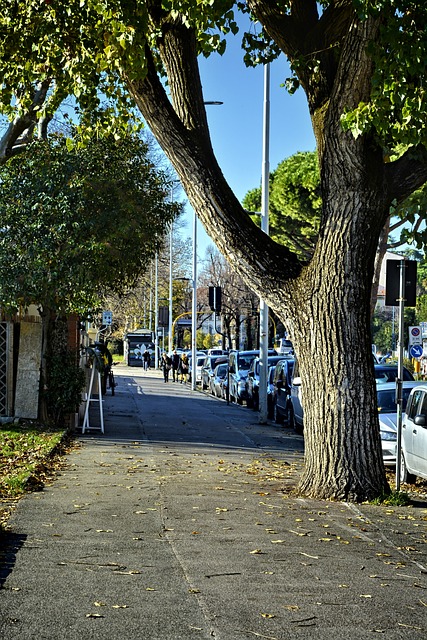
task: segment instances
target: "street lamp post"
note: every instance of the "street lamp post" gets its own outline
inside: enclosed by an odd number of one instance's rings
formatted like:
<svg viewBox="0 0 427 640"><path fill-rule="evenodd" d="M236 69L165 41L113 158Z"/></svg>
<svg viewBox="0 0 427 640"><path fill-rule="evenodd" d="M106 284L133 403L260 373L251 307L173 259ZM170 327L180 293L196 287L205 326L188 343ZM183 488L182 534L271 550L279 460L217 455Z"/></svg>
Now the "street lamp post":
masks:
<svg viewBox="0 0 427 640"><path fill-rule="evenodd" d="M155 338L154 342L155 348L155 370L157 370L159 365L158 350L158 254L156 251L155 258L155 305L154 324Z"/></svg>
<svg viewBox="0 0 427 640"><path fill-rule="evenodd" d="M173 306L173 249L172 251L173 243L173 223L171 223L170 232L170 250L169 273L169 325L168 348L169 354L171 354L173 349L172 322Z"/></svg>
<svg viewBox="0 0 427 640"><path fill-rule="evenodd" d="M192 351L192 365L191 386L192 390L196 390L196 367L197 361L196 357L197 345L197 338L196 334L197 328L197 257L197 216L195 210L193 213L193 246L192 285L192 345L191 343Z"/></svg>
<svg viewBox="0 0 427 640"><path fill-rule="evenodd" d="M269 156L270 112L270 63L264 65L264 95L263 130L263 150L262 173L262 196L261 219L261 228L265 233L269 234ZM268 317L269 311L268 306L262 298L260 301L260 344L259 411L259 423L264 424L267 422L267 389L268 367Z"/></svg>

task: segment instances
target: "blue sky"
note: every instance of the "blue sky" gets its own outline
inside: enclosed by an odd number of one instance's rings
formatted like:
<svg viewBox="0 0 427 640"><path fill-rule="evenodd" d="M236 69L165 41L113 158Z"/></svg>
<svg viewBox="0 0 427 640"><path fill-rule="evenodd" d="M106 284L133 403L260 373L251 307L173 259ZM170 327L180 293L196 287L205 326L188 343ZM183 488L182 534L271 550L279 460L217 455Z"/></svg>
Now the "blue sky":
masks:
<svg viewBox="0 0 427 640"><path fill-rule="evenodd" d="M255 68L245 68L239 35L229 40L226 53L222 56L214 55L207 59L200 58L199 62L205 101L223 101L221 106L208 105L207 110L213 147L223 173L240 201L250 189L260 186L262 166L263 108L264 74L262 66ZM270 171L274 170L281 161L299 151L314 151L315 143L304 92L300 88L292 97L281 85L290 74L286 59L282 57L271 64L270 93ZM198 259L203 260L207 246L212 243L199 222L198 224ZM187 204L187 234L192 234L192 208Z"/></svg>

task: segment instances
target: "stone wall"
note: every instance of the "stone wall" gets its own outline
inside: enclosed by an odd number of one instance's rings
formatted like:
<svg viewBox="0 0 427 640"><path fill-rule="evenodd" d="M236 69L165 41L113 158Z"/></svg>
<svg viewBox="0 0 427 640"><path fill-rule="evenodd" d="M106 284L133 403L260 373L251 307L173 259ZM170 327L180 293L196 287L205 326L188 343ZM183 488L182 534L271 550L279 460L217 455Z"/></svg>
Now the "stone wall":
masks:
<svg viewBox="0 0 427 640"><path fill-rule="evenodd" d="M20 329L19 359L18 363L15 398L15 417L30 419L38 419L39 392L41 359L42 339L42 325L38 322L21 322Z"/></svg>

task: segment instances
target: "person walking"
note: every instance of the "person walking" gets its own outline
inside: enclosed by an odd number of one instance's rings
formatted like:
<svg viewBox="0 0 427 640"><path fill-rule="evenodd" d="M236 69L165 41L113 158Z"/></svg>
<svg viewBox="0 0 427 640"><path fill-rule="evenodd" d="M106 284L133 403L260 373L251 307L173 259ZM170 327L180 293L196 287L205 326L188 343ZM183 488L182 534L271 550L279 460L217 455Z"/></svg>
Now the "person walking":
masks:
<svg viewBox="0 0 427 640"><path fill-rule="evenodd" d="M180 362L180 358L179 355L176 350L174 350L172 356L172 370L173 382L178 382L178 371Z"/></svg>
<svg viewBox="0 0 427 640"><path fill-rule="evenodd" d="M150 361L151 355L148 349L146 349L143 354L143 363L144 371L147 371L150 367Z"/></svg>
<svg viewBox="0 0 427 640"><path fill-rule="evenodd" d="M182 382L186 383L189 371L189 365L188 358L187 354L183 353L180 360L180 367L179 367L181 375L181 384Z"/></svg>
<svg viewBox="0 0 427 640"><path fill-rule="evenodd" d="M172 360L171 359L166 353L167 352L163 352L162 357L162 362L161 364L165 383L168 382L169 378L169 372L171 368L172 364Z"/></svg>

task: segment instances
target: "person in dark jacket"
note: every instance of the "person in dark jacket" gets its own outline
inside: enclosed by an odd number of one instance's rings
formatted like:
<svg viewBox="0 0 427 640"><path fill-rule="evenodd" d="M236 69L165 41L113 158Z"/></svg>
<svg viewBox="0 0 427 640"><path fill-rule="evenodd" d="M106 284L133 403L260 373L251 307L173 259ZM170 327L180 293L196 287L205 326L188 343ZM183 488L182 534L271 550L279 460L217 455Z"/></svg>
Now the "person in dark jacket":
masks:
<svg viewBox="0 0 427 640"><path fill-rule="evenodd" d="M143 354L142 356L143 358L144 367L144 371L147 371L150 367L150 363L151 355L148 349L146 349Z"/></svg>
<svg viewBox="0 0 427 640"><path fill-rule="evenodd" d="M178 371L180 362L180 358L179 355L176 350L174 350L172 356L172 370L173 382L178 381Z"/></svg>
<svg viewBox="0 0 427 640"><path fill-rule="evenodd" d="M171 368L172 364L172 360L171 359L166 353L167 352L163 352L162 356L162 360L161 364L165 383L168 382L169 378L169 372Z"/></svg>

